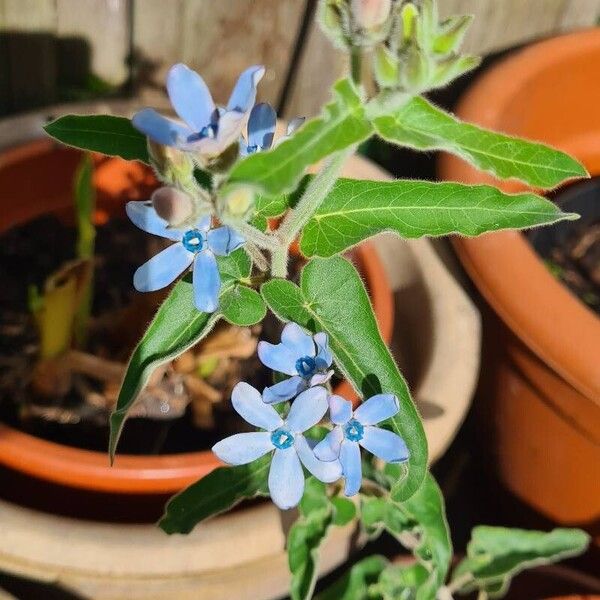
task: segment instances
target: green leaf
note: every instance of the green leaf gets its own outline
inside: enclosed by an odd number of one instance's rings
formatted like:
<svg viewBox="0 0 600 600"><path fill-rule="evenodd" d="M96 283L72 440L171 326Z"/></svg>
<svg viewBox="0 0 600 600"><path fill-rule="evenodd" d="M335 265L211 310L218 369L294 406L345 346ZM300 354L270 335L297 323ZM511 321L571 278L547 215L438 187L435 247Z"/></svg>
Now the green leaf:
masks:
<svg viewBox="0 0 600 600"><path fill-rule="evenodd" d="M443 496L434 478L428 474L419 490L409 499L401 504L403 511L414 521L419 532L420 542L413 552L420 562L428 568L429 576L425 582L417 589L416 600L434 600L438 590L445 582L452 556L452 546L446 516Z"/></svg>
<svg viewBox="0 0 600 600"><path fill-rule="evenodd" d="M532 193L506 194L494 187L483 185L470 186L461 184L403 180L380 182L340 179L303 230L300 245L303 255L328 257L340 252L379 232L391 230L406 238L447 235L454 233L471 236L494 230L509 228L520 229L567 219L577 219L577 215L564 213L550 201Z"/></svg>
<svg viewBox="0 0 600 600"><path fill-rule="evenodd" d="M402 509L401 506L391 500L388 496L383 497L361 496L361 521L368 535L372 538L379 536L383 529L400 541L402 534L411 531L415 524Z"/></svg>
<svg viewBox="0 0 600 600"><path fill-rule="evenodd" d="M270 453L249 464L232 467L219 467L169 500L165 508L165 512L158 524L166 533L171 534L178 533L187 534L199 523L208 518L230 509L244 499L268 495L268 476L271 459Z"/></svg>
<svg viewBox="0 0 600 600"><path fill-rule="evenodd" d="M376 584L381 574L389 564L386 558L382 556L373 555L356 563L345 575L328 588L317 595L315 600L370 600L372 597L369 592L370 587Z"/></svg>
<svg viewBox="0 0 600 600"><path fill-rule="evenodd" d="M55 120L43 127L47 133L64 144L85 150L89 150L112 156L118 156L127 160L138 160L149 164L146 137L134 128L128 118L105 115L66 115Z"/></svg>
<svg viewBox="0 0 600 600"><path fill-rule="evenodd" d="M300 516L289 530L287 541L287 547L289 567L291 574L290 595L293 600L308 600L312 596L318 573L319 549L326 536L333 519L333 509L327 497L326 486L313 477L309 477L306 482L305 491L300 506Z"/></svg>
<svg viewBox="0 0 600 600"><path fill-rule="evenodd" d="M375 497L362 497L361 502L361 521L370 535L378 535L384 528L401 543L411 550L419 562L426 570L427 576L414 584L415 597L419 600L434 600L437 591L445 581L452 555L452 547L445 512L443 496L433 477L428 473L423 483L417 492L406 501L397 504L390 496ZM406 574L397 572L391 578L387 594L394 597L389 588L403 585L410 589ZM386 465L386 475L391 485L399 475L399 465ZM411 536L415 537L416 544L412 547L408 542Z"/></svg>
<svg viewBox="0 0 600 600"><path fill-rule="evenodd" d="M590 538L586 533L578 529L557 528L550 532L531 531L498 527L480 526L473 529L472 538L467 547L467 557L454 570L453 581L459 580L469 573L475 578L462 586L459 590L464 593L477 589L483 590L493 597L499 597L507 593L512 577L525 569L541 565L554 563L565 558L581 554L587 548Z"/></svg>
<svg viewBox="0 0 600 600"><path fill-rule="evenodd" d="M93 175L93 164L91 156L86 153L83 158L78 168L75 179L74 192L74 201L77 219L78 238L77 241L77 254L78 258L87 259L93 257L94 253L94 244L96 233L93 221L96 197L92 179Z"/></svg>
<svg viewBox="0 0 600 600"><path fill-rule="evenodd" d="M230 176L230 182L243 182L252 184L267 196L275 196L294 190L302 178L306 168L333 153L366 139L372 133L372 125L366 117L361 98L353 83L347 78L337 82L334 87L334 100L325 107L324 114L306 123L288 139L269 151L252 154L238 163L232 170Z"/></svg>
<svg viewBox="0 0 600 600"><path fill-rule="evenodd" d="M373 587L373 590L380 594L384 600L391 600L419 598L420 589L426 584L429 574L425 566L419 563L415 563L410 565L389 565L381 574L377 585Z"/></svg>
<svg viewBox="0 0 600 600"><path fill-rule="evenodd" d="M305 175L298 186L291 192L274 196L270 196L259 194L255 199L253 221L259 229L265 230L267 226L263 226L263 222L271 218L279 217L289 209L294 207L299 199L303 194L313 175Z"/></svg>
<svg viewBox="0 0 600 600"><path fill-rule="evenodd" d="M410 451L408 476L394 486L398 499L408 498L418 489L425 475L427 462L427 443L420 418L412 401L408 388L380 334L366 290L358 273L351 263L339 256L329 259L317 259L308 263L302 270L300 288L290 281L272 280L262 285L261 292L271 310L282 320L296 322L312 332L324 331L328 334L331 348L337 365L343 374L361 395L367 398L383 391L396 394L400 403L400 412L387 422L393 430L405 440Z"/></svg>
<svg viewBox="0 0 600 600"><path fill-rule="evenodd" d="M341 496L333 496L330 500L334 510L334 515L333 524L340 527L349 524L356 516L356 506L353 501L348 498Z"/></svg>
<svg viewBox="0 0 600 600"><path fill-rule="evenodd" d="M191 275L187 275L175 285L160 308L131 356L121 388L115 409L110 419L109 455L113 460L118 442L128 412L153 371L158 366L173 359L194 345L208 334L220 318L220 313L207 314L197 310L194 305ZM236 280L250 276L251 265L250 260L241 248L227 257L219 258L219 267L222 278L222 296L226 295L236 284Z"/></svg>
<svg viewBox="0 0 600 600"><path fill-rule="evenodd" d="M378 134L388 141L423 151L446 151L457 155L479 168L503 179L514 178L536 187L547 189L556 186L567 179L588 176L587 171L578 161L566 154L543 144L528 141L487 130L461 121L431 104L423 98L415 97L393 115L381 116L374 119L373 123Z"/></svg>
<svg viewBox="0 0 600 600"><path fill-rule="evenodd" d="M266 306L264 301L258 292L248 287L241 285L236 285L221 296L219 309L225 319L230 323L241 326L250 326L263 320L266 314Z"/></svg>

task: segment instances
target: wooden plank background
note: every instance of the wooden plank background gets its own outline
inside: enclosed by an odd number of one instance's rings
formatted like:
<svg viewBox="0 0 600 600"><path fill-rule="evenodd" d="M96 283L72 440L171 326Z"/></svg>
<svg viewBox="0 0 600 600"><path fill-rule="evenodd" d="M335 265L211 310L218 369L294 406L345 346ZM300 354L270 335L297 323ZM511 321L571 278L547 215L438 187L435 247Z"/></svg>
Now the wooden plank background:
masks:
<svg viewBox="0 0 600 600"><path fill-rule="evenodd" d="M162 91L165 72L170 64L182 60L203 74L219 102L226 99L238 73L249 64L261 63L267 65L267 73L261 85L261 98L279 106L285 98L285 115L313 115L328 97L330 85L346 68L341 54L333 50L314 22L315 0L0 0L0 113L14 112L53 102L60 98L61 77L72 66L63 48L87 48L90 72L116 87L123 85L132 78L140 84L142 94L151 95ZM442 14L471 13L477 17L465 43L466 50L478 53L494 51L546 35L596 24L600 16L600 0L439 0Z"/></svg>

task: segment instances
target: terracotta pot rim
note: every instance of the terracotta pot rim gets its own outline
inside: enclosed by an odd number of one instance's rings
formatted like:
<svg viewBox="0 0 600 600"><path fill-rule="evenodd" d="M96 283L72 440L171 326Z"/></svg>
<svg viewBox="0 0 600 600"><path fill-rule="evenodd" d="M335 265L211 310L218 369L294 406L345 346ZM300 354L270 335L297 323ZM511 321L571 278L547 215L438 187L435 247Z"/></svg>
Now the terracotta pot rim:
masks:
<svg viewBox="0 0 600 600"><path fill-rule="evenodd" d="M157 456L117 455L114 466L110 467L107 453L75 448L35 437L5 424L0 424L0 464L5 466L51 482L72 487L110 493L153 494L163 494L177 492L210 472L221 464L210 450ZM370 296L383 338L388 343L391 339L394 322L394 305L393 294L384 267L374 247L368 243L363 243L354 250L359 267L371 292ZM52 140L40 139L0 152L0 169L32 156L38 156L56 147ZM334 392L351 397L354 393L349 383L343 381ZM128 165L125 161L113 158L106 161ZM96 174L97 179L102 176L100 168Z"/></svg>
<svg viewBox="0 0 600 600"><path fill-rule="evenodd" d="M600 405L600 371L592 358L600 355L600 319L565 287L553 277L522 234L515 232L498 232L474 238L454 238L454 244L465 267L488 302L510 328L530 349L581 393ZM512 55L495 65L477 80L459 103L456 113L462 118L492 128L497 127L504 111L519 90L534 76L574 57L593 50L600 52L600 29L593 29L562 36L534 44ZM576 155L593 174L600 173L600 131L588 135L565 138L558 141L561 148ZM443 154L439 163L439 171L443 178L471 183L490 182L494 180L455 158ZM502 182L501 187L508 191L524 189L513 182ZM537 311L532 300L544 301L544 311ZM548 313L555 316L550 324Z"/></svg>

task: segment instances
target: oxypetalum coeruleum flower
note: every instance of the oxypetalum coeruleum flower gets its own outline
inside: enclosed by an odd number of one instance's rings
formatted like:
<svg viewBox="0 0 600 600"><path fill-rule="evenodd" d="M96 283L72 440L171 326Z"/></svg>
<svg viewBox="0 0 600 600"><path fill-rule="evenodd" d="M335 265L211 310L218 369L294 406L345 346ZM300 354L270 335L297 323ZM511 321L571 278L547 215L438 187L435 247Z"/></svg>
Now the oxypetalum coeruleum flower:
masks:
<svg viewBox="0 0 600 600"><path fill-rule="evenodd" d="M247 139L243 138L240 144L240 154L243 156L270 149L273 145L277 120L277 116L275 111L271 105L267 103L259 103L254 106L250 113L247 129ZM278 141L283 141L304 123L304 117L296 117L288 122L285 135Z"/></svg>
<svg viewBox="0 0 600 600"><path fill-rule="evenodd" d="M330 414L331 420L336 426L314 449L316 457L324 461L339 459L345 480L345 495L354 496L360 489L362 477L360 446L387 463L399 463L407 461L409 457L409 451L403 439L395 433L375 426L377 424L395 415L400 410L397 396L390 394L378 394L365 401L353 412L351 402L335 394L329 397Z"/></svg>
<svg viewBox="0 0 600 600"><path fill-rule="evenodd" d="M136 226L147 232L176 242L160 252L137 269L134 275L134 286L138 291L145 292L154 291L165 287L171 283L182 273L193 265L193 285L195 306L200 310L209 313L217 310L221 280L215 255L226 256L244 244L244 239L231 228L227 226L211 228L211 216L204 216L197 221L195 225L186 229L171 228L165 220L158 216L151 202L139 201L131 201L126 204L127 215Z"/></svg>
<svg viewBox="0 0 600 600"><path fill-rule="evenodd" d="M252 66L245 70L239 77L226 107L222 108L216 106L206 84L200 75L183 64L179 63L170 68L167 78L167 90L172 106L183 123L163 116L151 108L145 108L134 115L132 123L137 129L159 144L176 147L181 150L192 152L199 156L216 157L239 140L255 102L257 86L266 71L263 66Z"/></svg>
<svg viewBox="0 0 600 600"><path fill-rule="evenodd" d="M319 422L327 411L328 406L326 389L320 386L313 387L300 394L292 404L286 418L282 418L273 407L265 403L257 389L244 382L240 382L234 388L232 394L232 406L247 422L265 431L236 434L224 439L213 446L212 451L223 461L231 465L241 465L250 463L268 453L273 451L268 480L268 485L272 501L282 509L288 509L297 505L302 497L304 489L304 476L302 465L319 480L328 483L338 480L342 474L341 467L338 461L322 462L317 459L303 433Z"/></svg>
<svg viewBox="0 0 600 600"><path fill-rule="evenodd" d="M275 345L264 341L258 343L258 354L261 361L264 365L274 370L285 374L291 377L265 389L263 396L265 402L272 404L291 399L299 393L312 386L324 384L332 377L333 371L328 368L332 365L333 358L328 346L328 339L326 333L320 332L311 337L306 333L295 323L288 323L283 330L281 337L281 343Z"/></svg>

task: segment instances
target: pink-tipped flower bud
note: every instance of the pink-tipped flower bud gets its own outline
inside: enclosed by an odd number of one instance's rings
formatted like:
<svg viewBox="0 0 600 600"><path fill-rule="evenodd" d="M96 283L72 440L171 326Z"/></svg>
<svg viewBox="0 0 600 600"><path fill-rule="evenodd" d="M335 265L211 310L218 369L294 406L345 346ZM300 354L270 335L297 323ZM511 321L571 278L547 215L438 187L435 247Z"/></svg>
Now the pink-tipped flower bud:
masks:
<svg viewBox="0 0 600 600"><path fill-rule="evenodd" d="M354 22L362 29L367 30L373 30L383 25L390 15L392 4L392 0L351 0L351 8Z"/></svg>
<svg viewBox="0 0 600 600"><path fill-rule="evenodd" d="M193 215L193 201L189 195L172 187L161 187L154 192L151 198L152 204L157 214L171 225L176 226L185 222Z"/></svg>

